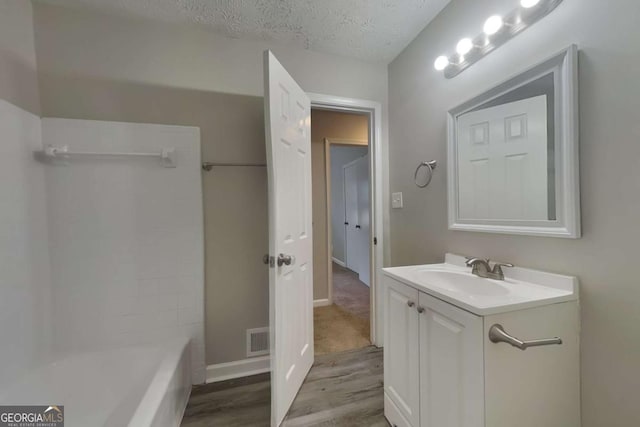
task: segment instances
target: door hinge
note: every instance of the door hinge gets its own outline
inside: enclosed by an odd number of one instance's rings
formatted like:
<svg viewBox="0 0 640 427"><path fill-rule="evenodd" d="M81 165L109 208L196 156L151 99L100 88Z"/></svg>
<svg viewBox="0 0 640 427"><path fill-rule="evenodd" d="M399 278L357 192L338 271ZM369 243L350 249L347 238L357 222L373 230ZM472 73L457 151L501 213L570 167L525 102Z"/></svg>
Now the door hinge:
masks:
<svg viewBox="0 0 640 427"><path fill-rule="evenodd" d="M373 244L376 245L377 245L377 237L374 237L373 240Z"/></svg>
<svg viewBox="0 0 640 427"><path fill-rule="evenodd" d="M272 268L276 267L275 266L275 257L268 254L265 254L263 257L263 263L270 266Z"/></svg>

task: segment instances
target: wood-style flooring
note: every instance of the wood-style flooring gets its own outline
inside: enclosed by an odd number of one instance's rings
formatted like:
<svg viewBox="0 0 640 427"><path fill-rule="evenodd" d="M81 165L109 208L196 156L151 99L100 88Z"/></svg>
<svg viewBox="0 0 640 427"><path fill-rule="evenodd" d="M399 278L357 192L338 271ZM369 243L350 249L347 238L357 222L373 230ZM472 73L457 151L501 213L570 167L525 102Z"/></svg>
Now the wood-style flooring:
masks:
<svg viewBox="0 0 640 427"><path fill-rule="evenodd" d="M316 357L316 362L309 373L283 424L288 427L301 426L326 427L331 426L356 427L388 427L389 425L383 415L383 351L374 347L367 347L361 349L340 353L330 354ZM270 388L269 373L250 377L194 387L181 426L190 427L220 426L229 427L265 427L270 425Z"/></svg>

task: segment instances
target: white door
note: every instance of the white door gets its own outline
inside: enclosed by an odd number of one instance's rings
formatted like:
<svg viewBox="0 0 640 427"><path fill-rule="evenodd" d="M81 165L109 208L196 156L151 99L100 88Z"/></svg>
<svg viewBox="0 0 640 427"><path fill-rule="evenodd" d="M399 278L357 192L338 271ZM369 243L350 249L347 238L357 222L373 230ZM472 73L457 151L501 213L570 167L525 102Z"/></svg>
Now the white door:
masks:
<svg viewBox="0 0 640 427"><path fill-rule="evenodd" d="M270 293L271 396L271 425L275 427L280 425L312 365L314 358L313 338L312 247L310 108L310 100L269 50L264 53L265 87L265 115L269 200L269 251L274 260L271 264L269 279Z"/></svg>
<svg viewBox="0 0 640 427"><path fill-rule="evenodd" d="M355 272L359 271L359 261L358 256L359 250L357 237L359 229L357 228L359 219L358 214L358 206L357 163L354 161L344 166L344 186L345 208L345 261L346 267Z"/></svg>
<svg viewBox="0 0 640 427"><path fill-rule="evenodd" d="M370 219L369 196L369 171L368 154L351 162L344 166L345 221L346 267L359 274L359 279L368 286L370 285Z"/></svg>
<svg viewBox="0 0 640 427"><path fill-rule="evenodd" d="M444 302L420 292L418 309L419 313L420 377L420 427L484 427L484 379L483 346L483 322L481 318Z"/></svg>
<svg viewBox="0 0 640 427"><path fill-rule="evenodd" d="M548 183L547 110L546 94L468 113L458 117L458 156L460 217L466 219L506 219L545 220L549 219L548 204Z"/></svg>
<svg viewBox="0 0 640 427"><path fill-rule="evenodd" d="M408 420L411 425L416 427L420 425L419 342L419 317L417 312L419 292L411 287L385 277L385 329L384 374L384 391L393 402L404 417Z"/></svg>

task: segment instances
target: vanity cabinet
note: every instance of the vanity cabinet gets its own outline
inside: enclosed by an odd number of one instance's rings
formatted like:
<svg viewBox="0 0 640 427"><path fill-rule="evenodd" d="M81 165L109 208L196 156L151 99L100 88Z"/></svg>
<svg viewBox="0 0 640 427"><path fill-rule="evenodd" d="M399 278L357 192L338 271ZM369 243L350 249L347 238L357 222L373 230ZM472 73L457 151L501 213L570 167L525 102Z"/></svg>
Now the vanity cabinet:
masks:
<svg viewBox="0 0 640 427"><path fill-rule="evenodd" d="M385 304L385 335L386 339L384 355L384 376L385 394L389 396L397 407L397 411L408 421L396 420L398 426L419 426L420 403L419 352L419 316L417 312L419 301L419 291L395 281L389 280L386 287ZM387 400L385 395L385 414L387 411Z"/></svg>
<svg viewBox="0 0 640 427"><path fill-rule="evenodd" d="M393 427L580 427L579 404L578 309L577 301L565 302L504 313L481 316L469 312L389 276L384 276L385 335L384 370L384 405L385 415ZM549 336L562 336L564 344L530 348L524 351L504 343L492 343L488 337L490 327L495 324L501 324L508 333L529 338L539 338Z"/></svg>

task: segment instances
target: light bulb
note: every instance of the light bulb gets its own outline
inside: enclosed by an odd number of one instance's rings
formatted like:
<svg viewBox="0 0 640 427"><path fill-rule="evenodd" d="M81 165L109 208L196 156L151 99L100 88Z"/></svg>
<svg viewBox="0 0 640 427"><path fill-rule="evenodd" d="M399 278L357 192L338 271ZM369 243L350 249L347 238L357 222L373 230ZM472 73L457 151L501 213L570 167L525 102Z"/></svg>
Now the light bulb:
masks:
<svg viewBox="0 0 640 427"><path fill-rule="evenodd" d="M521 0L520 3L523 8L531 8L537 5L540 1L541 0Z"/></svg>
<svg viewBox="0 0 640 427"><path fill-rule="evenodd" d="M492 35L497 33L503 26L503 21L502 17L498 15L495 15L488 18L485 23L483 28L485 35Z"/></svg>
<svg viewBox="0 0 640 427"><path fill-rule="evenodd" d="M456 50L459 55L464 55L471 51L473 47L473 43L471 39L469 38L462 38L458 43L456 47Z"/></svg>
<svg viewBox="0 0 640 427"><path fill-rule="evenodd" d="M445 69L449 64L449 60L446 56L442 55L444 56L440 56L435 60L434 64L434 68L439 71L441 71Z"/></svg>

